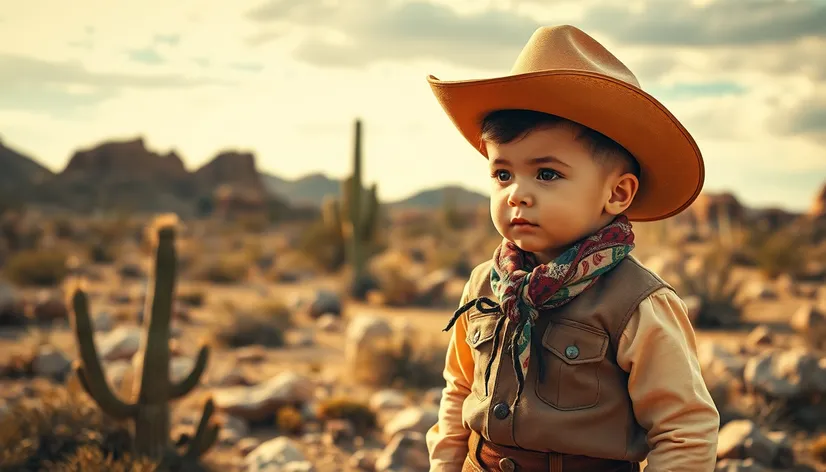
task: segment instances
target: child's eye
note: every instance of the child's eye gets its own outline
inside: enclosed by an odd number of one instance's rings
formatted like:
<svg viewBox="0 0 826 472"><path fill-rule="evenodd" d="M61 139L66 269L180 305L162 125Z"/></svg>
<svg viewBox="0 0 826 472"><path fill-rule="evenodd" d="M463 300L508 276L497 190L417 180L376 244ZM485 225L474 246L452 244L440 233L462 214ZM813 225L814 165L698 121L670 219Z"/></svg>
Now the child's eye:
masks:
<svg viewBox="0 0 826 472"><path fill-rule="evenodd" d="M559 177L558 173L550 169L540 169L537 177L541 180L554 180L554 179Z"/></svg>
<svg viewBox="0 0 826 472"><path fill-rule="evenodd" d="M500 181L505 181L509 180L510 176L510 175L509 171L505 170L496 170L492 173L492 177L493 177Z"/></svg>

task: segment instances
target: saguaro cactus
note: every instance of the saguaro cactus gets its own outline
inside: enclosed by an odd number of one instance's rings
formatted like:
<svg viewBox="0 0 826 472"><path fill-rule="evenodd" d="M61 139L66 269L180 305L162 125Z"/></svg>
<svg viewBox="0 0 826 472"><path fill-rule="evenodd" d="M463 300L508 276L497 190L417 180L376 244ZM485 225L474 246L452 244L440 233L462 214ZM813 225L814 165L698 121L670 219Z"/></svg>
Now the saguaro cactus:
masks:
<svg viewBox="0 0 826 472"><path fill-rule="evenodd" d="M94 330L89 315L87 296L80 286L75 288L71 297L73 315L72 320L80 355L80 362L75 368L78 379L85 390L106 414L117 419L131 419L134 429L134 453L162 462L170 470L185 461L194 461L211 447L217 438L219 426L208 424L214 409L212 399L208 399L195 435L189 442L186 452L179 456L170 438L170 421L169 402L185 396L195 388L206 368L209 352L208 346L201 346L194 368L186 378L179 382L172 382L170 378L170 325L175 288L176 272L175 230L173 224L158 227L152 297L146 299L146 308L149 313L148 331L142 340L143 356L142 371L136 378L130 398L123 400L110 389L99 359L93 335Z"/></svg>
<svg viewBox="0 0 826 472"><path fill-rule="evenodd" d="M375 239L379 210L379 206L376 183L367 190L362 183L362 152L361 135L362 127L360 119L355 121L355 138L353 158L353 172L351 176L343 181L341 185L341 195L338 200L329 198L325 199L322 209L323 219L329 230L340 233L345 246L347 260L353 271L354 290L361 292L357 287L363 287L368 277L366 270L371 251L371 245Z"/></svg>

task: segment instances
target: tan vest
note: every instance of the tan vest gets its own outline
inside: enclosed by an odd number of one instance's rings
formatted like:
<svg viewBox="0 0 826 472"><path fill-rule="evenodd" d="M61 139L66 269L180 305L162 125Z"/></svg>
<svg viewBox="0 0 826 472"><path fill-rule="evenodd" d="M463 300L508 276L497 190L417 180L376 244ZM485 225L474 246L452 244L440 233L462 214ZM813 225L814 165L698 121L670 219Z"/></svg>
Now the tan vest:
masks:
<svg viewBox="0 0 826 472"><path fill-rule="evenodd" d="M649 451L645 430L636 422L627 388L627 373L617 365L616 354L619 337L641 301L660 288L670 286L656 275L642 266L635 258L629 256L598 280L596 284L561 308L541 312L535 329L543 333L541 351L545 365L544 381L538 382L536 359L531 359L523 391L517 405L512 404L516 396L517 382L510 354L507 349L498 354L491 368L487 396L484 387L485 370L491 355L495 324L500 313L484 314L474 308L467 312L467 342L473 354L475 369L473 386L463 406L463 421L487 440L500 445L544 452L551 452L630 461L642 461ZM489 277L492 260L474 268L468 287L468 301L483 295L496 301L490 290ZM499 347L512 336L512 324L508 322L500 334Z"/></svg>

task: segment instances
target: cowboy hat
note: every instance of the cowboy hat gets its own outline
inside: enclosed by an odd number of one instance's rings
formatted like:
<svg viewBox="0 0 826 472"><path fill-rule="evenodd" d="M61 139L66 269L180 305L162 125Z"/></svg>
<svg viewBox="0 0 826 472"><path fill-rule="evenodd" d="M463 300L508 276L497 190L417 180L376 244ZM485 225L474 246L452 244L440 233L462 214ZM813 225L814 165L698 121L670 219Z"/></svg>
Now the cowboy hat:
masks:
<svg viewBox="0 0 826 472"><path fill-rule="evenodd" d="M578 28L568 25L538 28L521 52L508 75L494 78L452 81L442 81L430 74L427 79L437 100L463 136L486 157L486 148L481 139L481 121L489 112L500 109L526 109L557 115L596 130L624 146L638 161L641 169L640 187L634 201L625 214L631 221L653 221L673 216L688 207L700 193L704 179L704 163L698 146L683 125L658 101L642 89L633 73L601 44Z"/></svg>

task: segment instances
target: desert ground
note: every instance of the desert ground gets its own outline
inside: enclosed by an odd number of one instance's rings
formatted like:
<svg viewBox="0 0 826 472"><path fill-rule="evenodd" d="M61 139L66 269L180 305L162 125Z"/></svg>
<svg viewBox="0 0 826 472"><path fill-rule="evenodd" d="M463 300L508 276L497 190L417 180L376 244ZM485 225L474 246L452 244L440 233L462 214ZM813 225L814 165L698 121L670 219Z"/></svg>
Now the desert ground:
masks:
<svg viewBox="0 0 826 472"><path fill-rule="evenodd" d="M170 310L169 375L174 383L191 373L202 342L210 348L207 364L194 389L179 399L170 399L171 425L167 434L183 451L193 439L208 398L216 408L210 422L220 426L213 446L188 468L195 470L373 471L427 471L428 463L424 434L435 421L442 385L441 372L449 333L441 331L456 308L468 271L489 257L499 239L479 210L458 221L438 212L397 216L385 222L382 233L367 243L371 289L357 295L341 234L325 233L323 223L252 225L208 219L178 222L176 235L177 269L174 301ZM80 280L87 295L97 355L109 386L124 402L137 401L140 382L150 385L165 373L142 371L155 268L152 216L62 221L52 216L31 215L17 221L15 247L2 250L4 277L0 289L0 470L156 470L152 462L131 454L132 422L111 419L88 393L74 368L81 366L71 295ZM809 225L778 237L761 240L748 231L698 231L696 223L677 226L639 225L634 255L675 287L691 309L705 378L723 417L718 452L718 471L826 470L826 314L826 240Z"/></svg>

